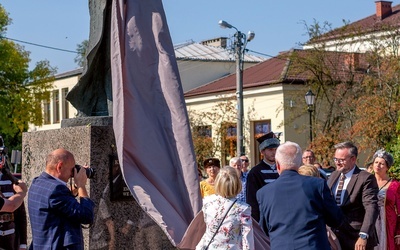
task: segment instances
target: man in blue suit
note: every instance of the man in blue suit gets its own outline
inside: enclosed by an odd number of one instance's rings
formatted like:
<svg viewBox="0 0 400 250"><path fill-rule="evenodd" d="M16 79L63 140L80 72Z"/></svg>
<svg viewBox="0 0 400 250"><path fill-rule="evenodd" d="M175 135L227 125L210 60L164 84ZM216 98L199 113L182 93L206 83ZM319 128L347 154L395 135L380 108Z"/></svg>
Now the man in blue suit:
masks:
<svg viewBox="0 0 400 250"><path fill-rule="evenodd" d="M261 188L257 193L257 198L260 210L260 225L265 233L269 234L271 245L271 249L304 249L311 250L330 249L327 235L326 224L330 226L339 227L342 222L343 216L334 199L325 181L321 178L300 175L297 171L302 162L302 151L298 144L291 142L286 142L278 147L275 158L279 176L277 180Z"/></svg>
<svg viewBox="0 0 400 250"><path fill-rule="evenodd" d="M73 155L68 151L64 149L57 149L48 155L46 161L46 170L39 176L34 178L28 192L28 208L32 231L32 243L29 249L69 249L84 250L84 245L81 224L89 224L93 223L94 215L94 205L93 201L89 199L87 191L85 187L87 180L85 168L78 171L75 167L75 160ZM68 179L73 177L78 193L79 203L67 186Z"/></svg>

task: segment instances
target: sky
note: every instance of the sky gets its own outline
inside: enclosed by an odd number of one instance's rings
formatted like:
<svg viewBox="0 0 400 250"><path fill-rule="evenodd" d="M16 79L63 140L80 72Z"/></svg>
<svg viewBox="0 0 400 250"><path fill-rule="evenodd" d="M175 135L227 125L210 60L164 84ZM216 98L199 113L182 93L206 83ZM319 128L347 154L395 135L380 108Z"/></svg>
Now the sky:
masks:
<svg viewBox="0 0 400 250"><path fill-rule="evenodd" d="M162 0L172 40L175 45L184 43L191 40L198 42L219 37L233 37L235 29L222 29L218 24L218 20L225 20L245 34L249 31L255 31L255 38L247 44L247 49L258 52L262 57L276 56L280 52L296 48L307 40L305 24L311 25L316 21L320 23L327 22L334 28L342 26L344 20L353 22L375 14L375 0L294 0L290 1L252 0L243 1L235 0ZM74 61L76 54L69 51L76 51L77 45L89 37L89 16L87 0L37 0L33 1L11 0L0 0L0 4L5 8L12 20L12 24L8 26L5 36L9 38L29 43L60 49L67 51L62 51L21 43L30 54L30 68L32 69L37 62L43 60L49 60L51 66L56 67L58 73L62 73L79 68ZM399 4L400 0L394 0L392 6Z"/></svg>

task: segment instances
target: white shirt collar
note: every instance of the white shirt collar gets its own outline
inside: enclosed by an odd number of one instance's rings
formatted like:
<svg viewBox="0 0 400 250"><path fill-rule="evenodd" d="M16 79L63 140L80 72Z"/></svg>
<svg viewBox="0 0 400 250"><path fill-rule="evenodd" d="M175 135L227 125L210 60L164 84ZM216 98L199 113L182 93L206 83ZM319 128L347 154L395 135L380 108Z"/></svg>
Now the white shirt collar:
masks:
<svg viewBox="0 0 400 250"><path fill-rule="evenodd" d="M355 165L350 171L345 174L346 178L346 179L350 179L352 176L354 172L355 168Z"/></svg>

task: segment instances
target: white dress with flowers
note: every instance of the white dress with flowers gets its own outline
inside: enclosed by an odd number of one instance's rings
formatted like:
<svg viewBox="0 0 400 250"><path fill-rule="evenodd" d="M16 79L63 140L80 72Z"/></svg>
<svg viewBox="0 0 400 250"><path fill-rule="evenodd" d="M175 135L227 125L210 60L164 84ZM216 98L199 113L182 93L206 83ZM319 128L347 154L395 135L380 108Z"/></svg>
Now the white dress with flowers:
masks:
<svg viewBox="0 0 400 250"><path fill-rule="evenodd" d="M208 249L254 249L254 242L253 229L251 215L251 207L247 204L238 200L229 211L227 215ZM203 211L206 228L205 233L196 247L196 250L205 249L213 236L215 231L229 208L235 199L227 199L216 194L207 196L203 199Z"/></svg>

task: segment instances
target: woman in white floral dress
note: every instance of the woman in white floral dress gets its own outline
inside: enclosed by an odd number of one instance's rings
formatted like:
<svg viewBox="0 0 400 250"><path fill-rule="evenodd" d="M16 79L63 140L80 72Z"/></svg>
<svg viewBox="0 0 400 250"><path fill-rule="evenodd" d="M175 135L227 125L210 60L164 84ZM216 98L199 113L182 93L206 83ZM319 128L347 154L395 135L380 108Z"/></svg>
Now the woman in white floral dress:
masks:
<svg viewBox="0 0 400 250"><path fill-rule="evenodd" d="M224 167L219 173L216 178L215 185L215 194L204 197L202 210L204 214L204 218L206 226L206 231L196 247L196 250L200 250L207 249L208 244L209 245L208 249L254 249L254 239L251 215L251 207L246 203L239 201L235 198L242 188L240 179L235 169L231 167ZM223 220L221 227L218 230L213 239L212 238L222 220ZM227 214L224 220L225 213Z"/></svg>

